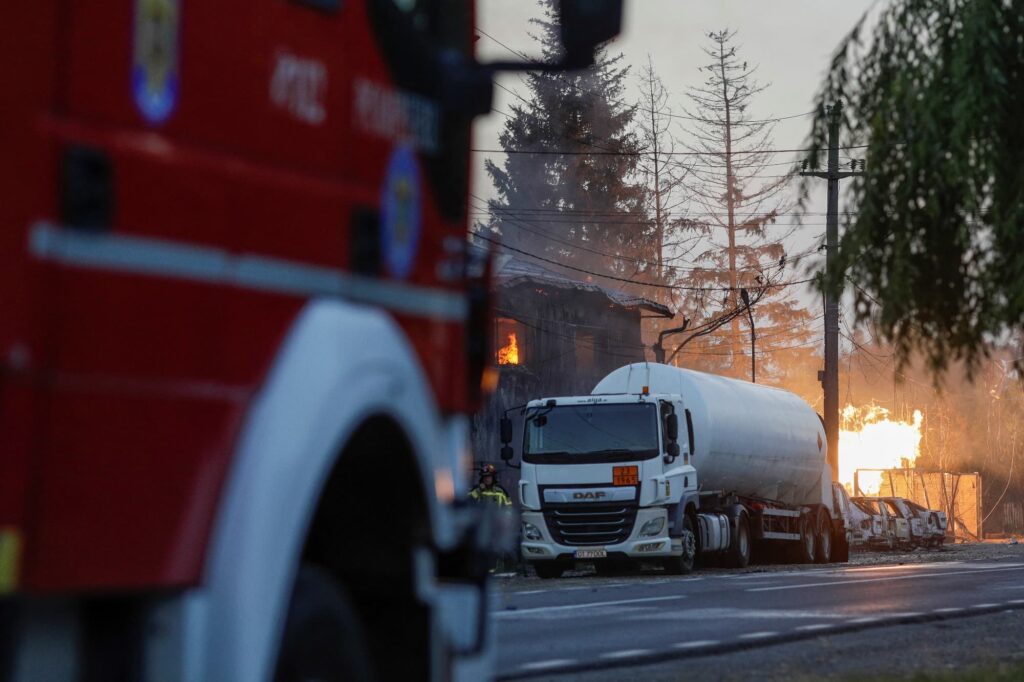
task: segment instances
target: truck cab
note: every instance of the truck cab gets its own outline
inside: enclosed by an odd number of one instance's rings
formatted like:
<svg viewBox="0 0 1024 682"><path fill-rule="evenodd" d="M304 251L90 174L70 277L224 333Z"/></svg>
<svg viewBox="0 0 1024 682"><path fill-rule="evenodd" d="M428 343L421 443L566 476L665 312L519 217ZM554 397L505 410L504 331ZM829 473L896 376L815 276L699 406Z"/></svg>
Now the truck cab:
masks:
<svg viewBox="0 0 1024 682"><path fill-rule="evenodd" d="M522 553L542 577L558 575L575 560L595 561L598 569L639 559L675 563L684 553L684 537L674 531L676 505L697 493L697 472L690 463L691 440L680 434L679 414L685 414L680 395L643 393L559 398L532 401L523 409L522 472L519 488L522 511Z"/></svg>

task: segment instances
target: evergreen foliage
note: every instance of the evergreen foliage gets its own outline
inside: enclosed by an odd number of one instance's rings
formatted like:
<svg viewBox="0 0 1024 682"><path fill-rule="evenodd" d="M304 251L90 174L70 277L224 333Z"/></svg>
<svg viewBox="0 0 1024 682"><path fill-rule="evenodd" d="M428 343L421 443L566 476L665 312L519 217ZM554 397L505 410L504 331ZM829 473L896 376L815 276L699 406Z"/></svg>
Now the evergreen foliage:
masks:
<svg viewBox="0 0 1024 682"><path fill-rule="evenodd" d="M610 56L606 49L600 49L593 67L575 72L530 72L524 79L530 94L511 106L512 114L498 138L502 148L509 151L537 151L545 154L508 154L501 165L488 160L485 165L499 196L489 202L491 230L501 234L504 244L579 268L628 277L654 271L653 226L645 214L646 189L635 181L641 145L632 127L636 109L621 102L629 69L622 65L622 55ZM542 0L543 18L531 20L538 30L532 37L539 43L544 60L556 61L560 51L555 0Z"/></svg>

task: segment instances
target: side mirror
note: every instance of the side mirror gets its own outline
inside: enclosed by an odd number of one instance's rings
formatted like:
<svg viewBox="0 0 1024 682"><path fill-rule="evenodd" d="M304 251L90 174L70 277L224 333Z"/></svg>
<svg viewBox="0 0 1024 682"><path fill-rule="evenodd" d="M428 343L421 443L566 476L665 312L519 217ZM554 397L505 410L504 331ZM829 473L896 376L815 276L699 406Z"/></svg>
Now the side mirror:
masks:
<svg viewBox="0 0 1024 682"><path fill-rule="evenodd" d="M678 457L680 454L680 446L675 442L670 442L666 447L666 454L673 459Z"/></svg>
<svg viewBox="0 0 1024 682"><path fill-rule="evenodd" d="M573 69L583 68L594 64L594 51L600 44L612 39L621 32L622 16L622 0L560 0L560 21L562 43L565 50L564 64L566 68Z"/></svg>
<svg viewBox="0 0 1024 682"><path fill-rule="evenodd" d="M512 448L508 445L504 445L501 449L500 454L501 459L505 462L510 462L513 458L514 453Z"/></svg>
<svg viewBox="0 0 1024 682"><path fill-rule="evenodd" d="M502 444L506 445L512 442L513 436L513 427L511 419L507 417L502 417L500 421L500 440Z"/></svg>
<svg viewBox="0 0 1024 682"><path fill-rule="evenodd" d="M666 435L668 440L674 443L678 440L678 436L679 424L677 414L669 414L666 420ZM675 447L678 451L678 446Z"/></svg>

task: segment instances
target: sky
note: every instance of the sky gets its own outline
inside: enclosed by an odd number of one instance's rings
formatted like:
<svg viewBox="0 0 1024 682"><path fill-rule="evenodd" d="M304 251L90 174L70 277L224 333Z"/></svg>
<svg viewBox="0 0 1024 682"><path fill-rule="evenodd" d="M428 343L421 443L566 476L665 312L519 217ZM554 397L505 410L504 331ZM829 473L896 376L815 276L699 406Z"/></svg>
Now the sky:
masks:
<svg viewBox="0 0 1024 682"><path fill-rule="evenodd" d="M670 107L679 114L687 103L686 89L702 80L697 69L708 60L702 49L708 45L707 33L728 28L738 33L734 42L741 58L760 67L755 79L770 86L751 103L751 117L759 119L803 114L813 110L813 101L837 45L876 0L625 0L624 30L609 51L623 53L625 63L633 66L627 100L633 100L640 94L636 87L640 68L650 56L670 95ZM529 18L540 15L540 8L533 0L478 0L477 28L513 49L533 54L538 52L530 36ZM774 132L774 149L803 148L811 126L809 115L780 121ZM817 245L824 230L824 216L807 216L804 227L795 231L786 244L790 253L803 252ZM497 136L506 117L494 112L478 119L474 132L474 149L498 149ZM474 193L482 197L494 196L490 181L483 169L486 154L473 154ZM507 49L482 34L476 46L481 60L515 58ZM529 94L519 75L503 75L497 83L525 96ZM825 183L821 181L807 211L824 213ZM494 109L508 112L513 96L496 87ZM779 154L774 161L797 160L798 154ZM685 138L686 132L678 129L679 136Z"/></svg>

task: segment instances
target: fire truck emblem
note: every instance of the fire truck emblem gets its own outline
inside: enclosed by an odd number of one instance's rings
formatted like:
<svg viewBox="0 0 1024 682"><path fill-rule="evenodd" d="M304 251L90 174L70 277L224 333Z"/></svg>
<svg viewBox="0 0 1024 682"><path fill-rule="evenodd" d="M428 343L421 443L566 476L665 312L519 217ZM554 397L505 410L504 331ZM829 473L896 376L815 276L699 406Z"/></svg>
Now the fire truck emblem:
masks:
<svg viewBox="0 0 1024 682"><path fill-rule="evenodd" d="M160 124L170 116L177 103L179 87L179 48L180 0L135 0L135 15L133 55L131 82L135 103L143 117L151 124Z"/></svg>
<svg viewBox="0 0 1024 682"><path fill-rule="evenodd" d="M381 202L381 250L387 270L392 277L403 279L409 275L415 262L422 222L419 172L415 155L409 147L400 146L395 149L388 164Z"/></svg>

